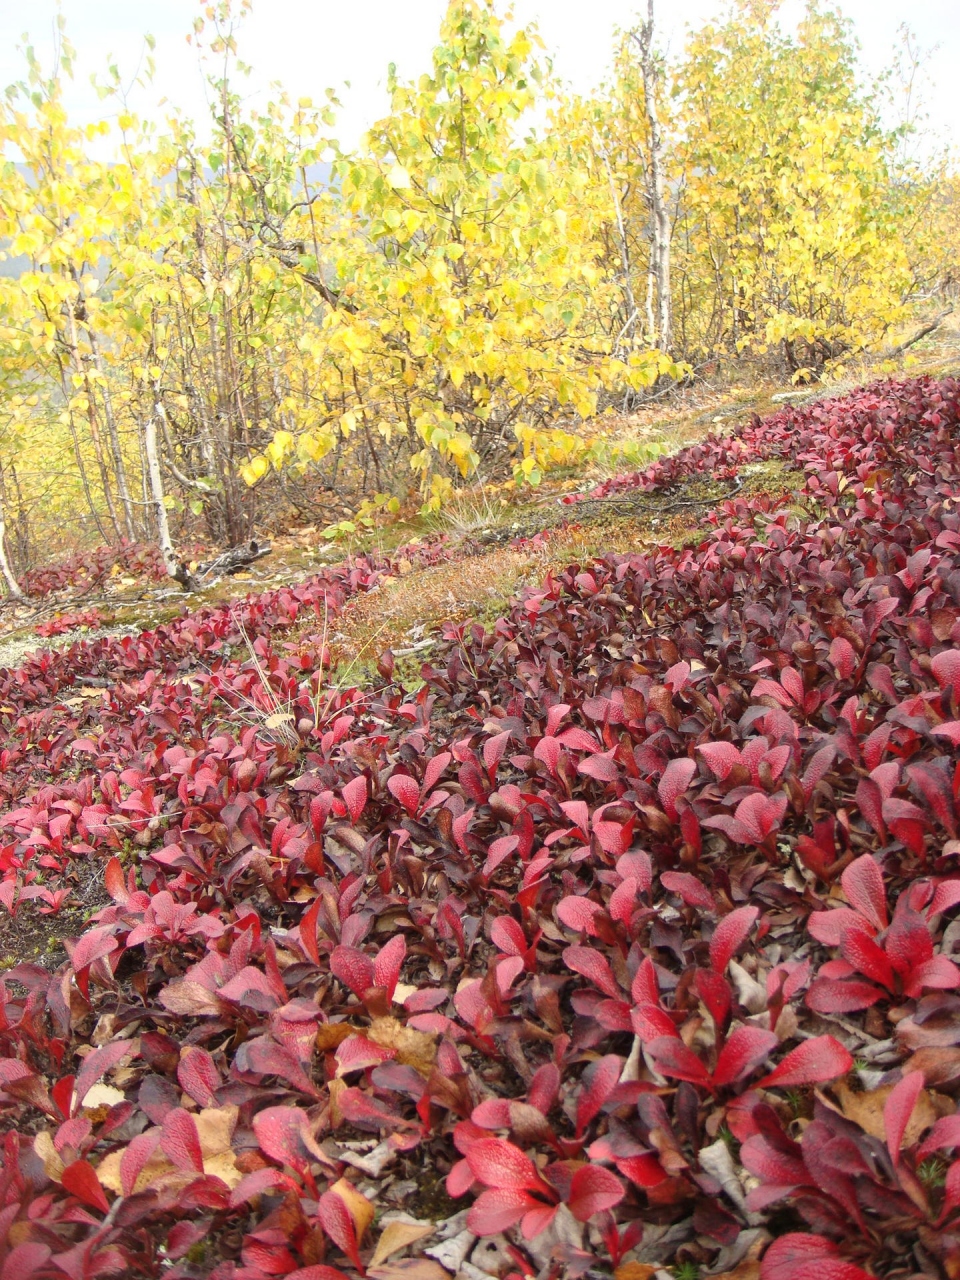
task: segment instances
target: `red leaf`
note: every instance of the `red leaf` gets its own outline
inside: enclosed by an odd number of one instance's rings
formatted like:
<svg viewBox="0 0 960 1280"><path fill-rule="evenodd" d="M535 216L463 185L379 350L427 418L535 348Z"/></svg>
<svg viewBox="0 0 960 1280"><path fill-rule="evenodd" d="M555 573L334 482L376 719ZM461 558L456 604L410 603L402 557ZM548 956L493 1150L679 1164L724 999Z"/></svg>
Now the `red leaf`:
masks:
<svg viewBox="0 0 960 1280"><path fill-rule="evenodd" d="M724 741L700 744L697 749L703 756L715 776L722 781L730 774L734 767L743 763L741 752L732 744Z"/></svg>
<svg viewBox="0 0 960 1280"><path fill-rule="evenodd" d="M625 1187L613 1173L599 1165L587 1165L576 1170L571 1180L569 1196L566 1201L571 1212L578 1221L585 1222L595 1214L611 1209L622 1200L625 1194Z"/></svg>
<svg viewBox="0 0 960 1280"><path fill-rule="evenodd" d="M578 766L577 772L605 783L615 782L619 776L617 767L612 758L610 753L605 753L592 756L582 761Z"/></svg>
<svg viewBox="0 0 960 1280"><path fill-rule="evenodd" d="M729 1036L719 1056L713 1075L713 1086L722 1086L739 1082L751 1074L779 1044L777 1036L773 1032L750 1026L739 1026Z"/></svg>
<svg viewBox="0 0 960 1280"><path fill-rule="evenodd" d="M922 1071L914 1071L906 1074L893 1088L887 1098L883 1114L888 1149L895 1168L899 1165L901 1148L906 1130L920 1094L924 1087L925 1079Z"/></svg>
<svg viewBox="0 0 960 1280"><path fill-rule="evenodd" d="M685 904L703 910L716 911L716 903L712 895L697 877L687 872L676 872L668 871L661 874L661 885L670 892L676 893Z"/></svg>
<svg viewBox="0 0 960 1280"><path fill-rule="evenodd" d="M486 1190L480 1195L471 1208L466 1221L468 1230L479 1236L499 1235L521 1220L526 1212L538 1206L539 1202L522 1189L508 1187Z"/></svg>
<svg viewBox="0 0 960 1280"><path fill-rule="evenodd" d="M229 1204L231 1208L237 1208L257 1196L274 1189L297 1192L299 1188L292 1178L271 1166L254 1171L244 1176L230 1194Z"/></svg>
<svg viewBox="0 0 960 1280"><path fill-rule="evenodd" d="M631 987L631 996L636 1004L658 1004L660 999L659 988L655 965L649 956L645 956L638 969Z"/></svg>
<svg viewBox="0 0 960 1280"><path fill-rule="evenodd" d="M442 774L453 759L452 752L444 751L428 759L424 773L423 791L425 795L431 791Z"/></svg>
<svg viewBox="0 0 960 1280"><path fill-rule="evenodd" d="M894 969L901 975L907 975L933 958L933 946L926 923L918 913L910 909L904 909L900 904L885 939L884 949Z"/></svg>
<svg viewBox="0 0 960 1280"><path fill-rule="evenodd" d="M761 1280L875 1280L859 1267L840 1259L838 1247L824 1237L802 1233L789 1233L776 1240L768 1247L761 1264Z"/></svg>
<svg viewBox="0 0 960 1280"><path fill-rule="evenodd" d="M81 1105L89 1089L106 1074L128 1058L134 1050L134 1045L127 1041L113 1041L85 1056L74 1085L74 1107Z"/></svg>
<svg viewBox="0 0 960 1280"><path fill-rule="evenodd" d="M5 1257L2 1274L3 1280L34 1280L44 1267L51 1254L50 1247L42 1243L29 1241L12 1247Z"/></svg>
<svg viewBox="0 0 960 1280"><path fill-rule="evenodd" d="M302 1175L308 1171L311 1162L307 1155L323 1159L323 1153L314 1140L306 1113L298 1108L289 1106L276 1106L263 1109L254 1116L252 1126L261 1151L269 1158L288 1165Z"/></svg>
<svg viewBox="0 0 960 1280"><path fill-rule="evenodd" d="M342 796L353 823L357 824L366 806L368 795L367 779L361 775L348 782L342 789Z"/></svg>
<svg viewBox="0 0 960 1280"><path fill-rule="evenodd" d="M937 884L932 900L927 910L927 917L931 918L948 910L960 903L960 879L943 880Z"/></svg>
<svg viewBox="0 0 960 1280"><path fill-rule="evenodd" d="M847 679L852 675L857 665L857 655L849 641L843 637L834 637L831 644L828 657L840 678Z"/></svg>
<svg viewBox="0 0 960 1280"><path fill-rule="evenodd" d="M579 1138L590 1122L599 1112L616 1087L623 1069L623 1061L618 1055L607 1055L591 1065L585 1076L585 1081L577 1099L576 1112L576 1133Z"/></svg>
<svg viewBox="0 0 960 1280"><path fill-rule="evenodd" d="M397 1053L396 1049L382 1046L362 1035L357 1034L348 1037L336 1048L337 1075L341 1077L350 1073L379 1065L396 1057Z"/></svg>
<svg viewBox="0 0 960 1280"><path fill-rule="evenodd" d="M812 984L805 996L805 1005L815 1012L825 1014L836 1014L859 1011L870 1007L883 997L884 992L869 983L856 980L841 980L819 977Z"/></svg>
<svg viewBox="0 0 960 1280"><path fill-rule="evenodd" d="M338 944L330 955L330 971L336 977L356 995L361 998L366 990L376 985L374 965L371 959L363 952L356 948Z"/></svg>
<svg viewBox="0 0 960 1280"><path fill-rule="evenodd" d="M631 1023L634 1031L645 1044L661 1037L676 1037L680 1034L667 1011L655 1004L639 1004L629 1010Z"/></svg>
<svg viewBox="0 0 960 1280"><path fill-rule="evenodd" d="M645 1046L658 1071L664 1075L702 1085L708 1085L710 1081L709 1073L700 1058L678 1037L662 1036L655 1039Z"/></svg>
<svg viewBox="0 0 960 1280"><path fill-rule="evenodd" d="M406 944L403 934L397 933L392 936L376 955L373 966L373 985L386 990L388 1000L392 1000L406 954Z"/></svg>
<svg viewBox="0 0 960 1280"><path fill-rule="evenodd" d="M675 822L678 818L676 801L687 790L696 771L696 763L688 758L677 758L670 761L659 783L658 794L667 816Z"/></svg>
<svg viewBox="0 0 960 1280"><path fill-rule="evenodd" d="M515 956L524 956L529 948L521 926L512 916L498 916L491 927L491 941L505 954Z"/></svg>
<svg viewBox="0 0 960 1280"><path fill-rule="evenodd" d="M561 899L556 907L556 917L570 929L596 937L598 932L595 922L598 917L606 914L602 905L589 898L582 896L572 896Z"/></svg>
<svg viewBox="0 0 960 1280"><path fill-rule="evenodd" d="M615 1162L619 1171L636 1185L642 1188L649 1188L659 1185L667 1179L668 1175L661 1165L657 1157L651 1154L617 1158Z"/></svg>
<svg viewBox="0 0 960 1280"><path fill-rule="evenodd" d="M960 1148L960 1112L938 1119L917 1151L916 1158L918 1163L937 1151L953 1148Z"/></svg>
<svg viewBox="0 0 960 1280"><path fill-rule="evenodd" d="M108 1212L110 1207L94 1169L88 1161L80 1159L66 1166L61 1174L61 1182L65 1189L84 1203L104 1213Z"/></svg>
<svg viewBox="0 0 960 1280"><path fill-rule="evenodd" d="M933 727L928 731L932 734L947 737L954 746L960 745L960 721L954 720Z"/></svg>
<svg viewBox="0 0 960 1280"><path fill-rule="evenodd" d="M336 1268L321 1264L314 1264L302 1268L298 1268L291 1272L285 1273L283 1280L351 1280L345 1273Z"/></svg>
<svg viewBox="0 0 960 1280"><path fill-rule="evenodd" d="M844 932L849 929L857 928L869 933L872 927L862 915L848 908L836 908L831 910L817 911L813 912L808 919L807 928L811 935L826 946L839 946Z"/></svg>
<svg viewBox="0 0 960 1280"><path fill-rule="evenodd" d="M757 1082L755 1088L768 1088L774 1085L782 1088L824 1082L846 1075L853 1068L853 1059L847 1050L831 1035L823 1035L803 1042L788 1054L772 1072Z"/></svg>
<svg viewBox="0 0 960 1280"><path fill-rule="evenodd" d="M203 1173L203 1157L196 1123L192 1115L182 1108L178 1107L168 1112L163 1122L160 1144L162 1150L177 1168L186 1172Z"/></svg>
<svg viewBox="0 0 960 1280"><path fill-rule="evenodd" d="M893 990L895 982L894 970L886 954L870 936L859 929L846 929L841 936L840 952L842 957L860 973L885 987L889 990Z"/></svg>
<svg viewBox="0 0 960 1280"><path fill-rule="evenodd" d="M327 1191L320 1198L317 1205L317 1216L324 1231L350 1259L353 1264L362 1274L365 1270L360 1259L355 1226L352 1216L344 1201L334 1191Z"/></svg>
<svg viewBox="0 0 960 1280"><path fill-rule="evenodd" d="M559 1068L553 1063L546 1063L537 1070L530 1083L527 1096L528 1103L546 1116L558 1099L561 1080Z"/></svg>
<svg viewBox="0 0 960 1280"><path fill-rule="evenodd" d="M732 997L730 986L723 976L710 970L698 969L695 975L694 983L697 993L713 1019L717 1031L718 1039L725 1034L731 1013Z"/></svg>
<svg viewBox="0 0 960 1280"><path fill-rule="evenodd" d="M941 990L951 990L960 986L960 968L945 955L936 955L911 970L904 980L904 993L911 998L919 998L924 989Z"/></svg>
<svg viewBox="0 0 960 1280"><path fill-rule="evenodd" d="M475 1179L490 1187L515 1190L542 1188L542 1182L531 1160L515 1146L503 1139L483 1138L471 1144L466 1154L469 1167Z"/></svg>
<svg viewBox="0 0 960 1280"><path fill-rule="evenodd" d="M721 919L714 932L710 942L710 960L714 971L722 974L738 948L742 944L759 915L759 909L752 906L744 906L736 909Z"/></svg>
<svg viewBox="0 0 960 1280"><path fill-rule="evenodd" d="M934 656L931 661L931 669L941 688L950 687L955 697L960 693L960 650L946 650Z"/></svg>
<svg viewBox="0 0 960 1280"><path fill-rule="evenodd" d="M121 1185L124 1196L133 1195L138 1177L156 1150L161 1138L161 1129L153 1128L135 1136L124 1151L121 1157L119 1170Z"/></svg>
<svg viewBox="0 0 960 1280"><path fill-rule="evenodd" d="M768 1186L787 1188L811 1184L811 1176L804 1163L798 1146L795 1151L776 1146L763 1134L752 1134L741 1145L740 1155L744 1167Z"/></svg>
<svg viewBox="0 0 960 1280"><path fill-rule="evenodd" d="M212 1056L202 1048L188 1046L183 1049L177 1069L177 1078L181 1086L200 1107L212 1107L215 1102L215 1092L222 1083Z"/></svg>
<svg viewBox="0 0 960 1280"><path fill-rule="evenodd" d="M96 960L113 953L118 949L119 943L114 934L114 927L109 925L89 931L80 938L74 947L70 958L78 986L84 996L88 998L89 968Z"/></svg>
<svg viewBox="0 0 960 1280"><path fill-rule="evenodd" d="M845 895L853 908L880 932L888 925L886 898L882 874L878 865L871 855L865 854L855 860L846 867L841 876L841 884Z"/></svg>
<svg viewBox="0 0 960 1280"><path fill-rule="evenodd" d="M588 947L570 946L563 951L563 960L568 968L592 981L602 992L616 999L620 999L622 994L608 961L596 951Z"/></svg>
<svg viewBox="0 0 960 1280"><path fill-rule="evenodd" d="M416 781L407 775L394 773L387 782L387 788L390 792L399 802L409 816L416 816L419 801L420 789Z"/></svg>

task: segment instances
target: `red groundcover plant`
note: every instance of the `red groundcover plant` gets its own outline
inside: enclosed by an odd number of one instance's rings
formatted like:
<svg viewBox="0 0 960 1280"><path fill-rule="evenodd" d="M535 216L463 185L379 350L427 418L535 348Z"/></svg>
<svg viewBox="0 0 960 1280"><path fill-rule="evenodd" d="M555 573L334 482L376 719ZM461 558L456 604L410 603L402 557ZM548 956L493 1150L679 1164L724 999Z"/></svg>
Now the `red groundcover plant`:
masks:
<svg viewBox="0 0 960 1280"><path fill-rule="evenodd" d="M413 695L395 680L392 654L380 657L381 681L364 690L328 686L327 622L394 566L361 557L300 584L197 612L135 637L89 639L0 673L0 909L17 925L46 910L67 951L27 958L0 974L0 1278L115 1275L193 1280L340 1280L399 1266L399 1232L375 1217L397 1186L408 1189L399 1207L428 1224L466 1209L464 1232L504 1237L512 1275L556 1280L631 1263L731 1272L759 1257L762 1280L958 1273L960 780L960 469L958 384L916 379L788 410L605 485L680 496L686 481L778 457L805 476L798 499L736 496L714 512L700 544L573 564L522 595L494 625L448 624ZM421 565L451 554L441 541L397 553ZM94 679L101 696L77 698L78 682Z"/></svg>

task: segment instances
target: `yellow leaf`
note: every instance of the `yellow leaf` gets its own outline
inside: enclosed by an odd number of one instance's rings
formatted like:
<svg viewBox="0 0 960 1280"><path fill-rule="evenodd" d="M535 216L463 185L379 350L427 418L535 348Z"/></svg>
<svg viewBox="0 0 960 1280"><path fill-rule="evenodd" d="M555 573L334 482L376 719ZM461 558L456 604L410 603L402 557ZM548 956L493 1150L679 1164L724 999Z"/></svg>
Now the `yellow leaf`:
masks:
<svg viewBox="0 0 960 1280"><path fill-rule="evenodd" d="M395 164L389 171L387 175L387 180L390 186L396 190L407 189L411 188L412 184L409 173L400 164Z"/></svg>
<svg viewBox="0 0 960 1280"><path fill-rule="evenodd" d="M353 1220L358 1241L360 1241L373 1220L375 1212L374 1205L345 1178L341 1178L328 1189L341 1199L347 1208Z"/></svg>

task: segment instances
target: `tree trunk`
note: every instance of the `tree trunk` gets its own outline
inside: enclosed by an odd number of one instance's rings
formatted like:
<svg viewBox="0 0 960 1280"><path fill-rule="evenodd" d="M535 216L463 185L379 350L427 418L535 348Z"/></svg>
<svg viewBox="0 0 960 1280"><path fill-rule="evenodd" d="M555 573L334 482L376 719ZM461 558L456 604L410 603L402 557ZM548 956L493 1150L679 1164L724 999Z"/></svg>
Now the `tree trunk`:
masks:
<svg viewBox="0 0 960 1280"><path fill-rule="evenodd" d="M19 585L7 558L5 540L6 527L5 522L5 512L1 494L0 497L0 571L6 584L8 597L17 600L23 600L27 598Z"/></svg>
<svg viewBox="0 0 960 1280"><path fill-rule="evenodd" d="M152 412L147 418L144 430L144 448L147 460L151 494L157 527L159 546L168 575L188 590L196 590L196 585L185 564L179 559L173 545L169 527L158 448L157 429L158 419L162 417L164 410L159 394L155 392Z"/></svg>
<svg viewBox="0 0 960 1280"><path fill-rule="evenodd" d="M132 499L130 494L125 464L110 389L104 376L103 362L94 332L88 328L87 332L97 371L101 378L101 393L103 397L104 410L113 461L118 493L123 511L126 531L130 541L135 542L137 538L137 530Z"/></svg>
<svg viewBox="0 0 960 1280"><path fill-rule="evenodd" d="M616 221L618 246L620 256L626 319L621 329L618 341L627 335L634 324L638 313L633 291L629 250L621 203L608 153L600 138L595 134L594 142L603 162L609 185Z"/></svg>
<svg viewBox="0 0 960 1280"><path fill-rule="evenodd" d="M653 48L654 20L654 0L647 0L647 21L642 23L634 37L640 49L645 108L650 136L650 156L648 188L652 227L651 260L657 295L656 324L656 343L662 350L669 351L672 341L671 248L672 231L668 204L665 193L664 160L665 150L657 105L657 74Z"/></svg>
<svg viewBox="0 0 960 1280"><path fill-rule="evenodd" d="M68 306L67 311L70 329L69 347L71 359L75 372L83 384L87 402L87 413L91 439L100 474L102 493L113 528L116 541L120 541L122 533L113 500L104 450L100 434L92 385L80 351L76 318L72 306ZM69 406L72 397L72 391L69 385L64 381L63 392Z"/></svg>

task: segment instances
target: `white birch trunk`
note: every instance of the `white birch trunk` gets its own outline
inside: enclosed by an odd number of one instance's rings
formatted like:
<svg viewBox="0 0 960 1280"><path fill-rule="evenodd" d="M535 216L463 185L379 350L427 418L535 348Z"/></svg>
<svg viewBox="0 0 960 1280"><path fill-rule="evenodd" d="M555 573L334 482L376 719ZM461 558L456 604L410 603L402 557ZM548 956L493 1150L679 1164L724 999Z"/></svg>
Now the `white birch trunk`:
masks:
<svg viewBox="0 0 960 1280"><path fill-rule="evenodd" d="M6 584L8 597L18 600L25 600L26 597L17 580L7 557L5 543L5 514L1 496L0 499L0 571Z"/></svg>
<svg viewBox="0 0 960 1280"><path fill-rule="evenodd" d="M158 447L157 425L158 419L164 412L159 396L155 395L153 411L148 418L144 430L144 449L146 456L151 495L157 527L159 546L168 575L190 591L196 587L185 565L178 556L172 542L167 512Z"/></svg>

